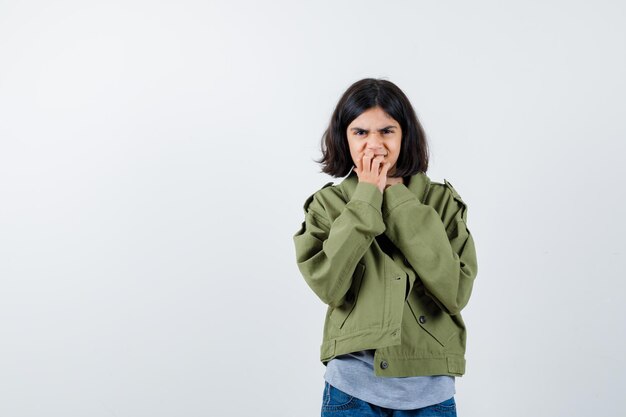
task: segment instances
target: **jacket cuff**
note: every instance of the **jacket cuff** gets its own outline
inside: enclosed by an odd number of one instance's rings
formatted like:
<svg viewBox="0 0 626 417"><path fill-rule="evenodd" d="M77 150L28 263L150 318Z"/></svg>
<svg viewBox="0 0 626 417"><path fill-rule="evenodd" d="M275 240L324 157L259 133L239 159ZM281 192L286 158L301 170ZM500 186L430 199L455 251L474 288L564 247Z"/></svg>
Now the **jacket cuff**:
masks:
<svg viewBox="0 0 626 417"><path fill-rule="evenodd" d="M384 190L383 196L383 200L382 211L383 217L387 217L396 207L410 200L415 200L419 204L421 204L415 195L403 184L394 184Z"/></svg>
<svg viewBox="0 0 626 417"><path fill-rule="evenodd" d="M354 193L350 200L360 200L364 201L368 203L381 212L381 209L383 201L383 195L376 185L366 182L358 182Z"/></svg>

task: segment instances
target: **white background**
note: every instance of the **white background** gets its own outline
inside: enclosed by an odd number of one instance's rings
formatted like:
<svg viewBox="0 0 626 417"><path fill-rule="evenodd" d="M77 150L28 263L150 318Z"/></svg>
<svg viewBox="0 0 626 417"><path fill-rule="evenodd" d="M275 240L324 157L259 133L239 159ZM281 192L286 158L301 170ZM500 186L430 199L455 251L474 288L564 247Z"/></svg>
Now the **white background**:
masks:
<svg viewBox="0 0 626 417"><path fill-rule="evenodd" d="M476 241L479 269L472 297L463 314L468 328L467 369L456 385L458 416L619 416L626 379L624 297L625 224L626 6L621 1L454 1L102 1L4 1L0 7L0 414L7 417L299 416L319 416L325 367L318 360L325 306L310 290L297 269L292 238L303 220L303 200L333 178L319 172L319 141L339 97L351 83L365 77L385 78L397 84L410 98L427 133L431 151L429 177L436 182L451 181L469 207L468 223Z"/></svg>

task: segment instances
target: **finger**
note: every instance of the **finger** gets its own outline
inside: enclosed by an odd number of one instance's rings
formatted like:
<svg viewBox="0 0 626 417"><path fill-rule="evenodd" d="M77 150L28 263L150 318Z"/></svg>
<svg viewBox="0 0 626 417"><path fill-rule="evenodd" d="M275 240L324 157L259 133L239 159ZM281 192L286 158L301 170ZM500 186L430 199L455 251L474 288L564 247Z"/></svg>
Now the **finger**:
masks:
<svg viewBox="0 0 626 417"><path fill-rule="evenodd" d="M383 164L381 172L381 177L385 178L385 179L387 178L387 174L391 163L387 162Z"/></svg>
<svg viewBox="0 0 626 417"><path fill-rule="evenodd" d="M362 157L362 153L359 153L355 161L356 171L359 172L361 171L362 163L361 159Z"/></svg>
<svg viewBox="0 0 626 417"><path fill-rule="evenodd" d="M367 152L366 152L363 157L363 165L364 169L366 172L370 172L371 171L371 167L372 157L371 153Z"/></svg>
<svg viewBox="0 0 626 417"><path fill-rule="evenodd" d="M387 172L390 166L390 162L385 162L382 167L379 182L380 186L383 190L387 187L388 181Z"/></svg>
<svg viewBox="0 0 626 417"><path fill-rule="evenodd" d="M380 172L380 168L383 161L384 161L384 157L381 155L379 155L372 160L372 171L378 174Z"/></svg>

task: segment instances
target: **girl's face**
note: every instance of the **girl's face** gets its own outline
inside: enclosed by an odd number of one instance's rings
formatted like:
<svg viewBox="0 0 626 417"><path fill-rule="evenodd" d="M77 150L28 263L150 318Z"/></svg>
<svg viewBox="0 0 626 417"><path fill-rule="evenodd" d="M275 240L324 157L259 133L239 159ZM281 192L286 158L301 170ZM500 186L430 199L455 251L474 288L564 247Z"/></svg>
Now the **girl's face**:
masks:
<svg viewBox="0 0 626 417"><path fill-rule="evenodd" d="M400 125L397 121L389 116L382 108L377 106L369 109L365 111L356 118L348 125L346 134L352 159L355 165L361 153L368 149L372 150L375 155L381 154L385 156L383 163L390 162L391 165L387 174L388 177L393 177L401 146L402 132Z"/></svg>

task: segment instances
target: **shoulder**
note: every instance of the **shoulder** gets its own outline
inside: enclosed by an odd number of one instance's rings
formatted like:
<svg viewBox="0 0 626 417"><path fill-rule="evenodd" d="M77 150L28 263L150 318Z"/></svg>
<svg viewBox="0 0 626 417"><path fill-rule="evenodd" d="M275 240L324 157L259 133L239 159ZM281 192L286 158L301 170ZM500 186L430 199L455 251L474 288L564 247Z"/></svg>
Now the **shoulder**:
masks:
<svg viewBox="0 0 626 417"><path fill-rule="evenodd" d="M436 202L443 207L440 208L442 212L448 212L461 213L461 216L465 221L467 213L467 204L462 198L458 191L452 184L450 181L444 178L443 182L431 181L429 192L428 191L430 201Z"/></svg>
<svg viewBox="0 0 626 417"><path fill-rule="evenodd" d="M451 182L446 179L444 179L444 184L447 190L453 197L456 200L463 205L465 205L465 203L461 198L461 197L457 191L452 185Z"/></svg>
<svg viewBox="0 0 626 417"><path fill-rule="evenodd" d="M307 213L312 212L316 214L320 214L324 211L323 202L327 197L329 193L337 193L336 187L333 182L328 182L319 189L314 192L309 196L306 199L303 206L304 212Z"/></svg>

